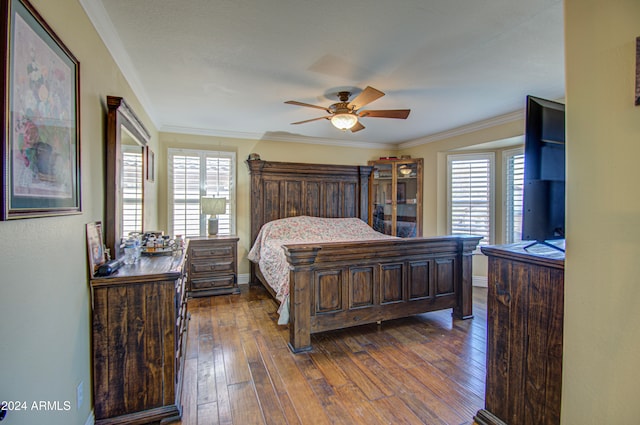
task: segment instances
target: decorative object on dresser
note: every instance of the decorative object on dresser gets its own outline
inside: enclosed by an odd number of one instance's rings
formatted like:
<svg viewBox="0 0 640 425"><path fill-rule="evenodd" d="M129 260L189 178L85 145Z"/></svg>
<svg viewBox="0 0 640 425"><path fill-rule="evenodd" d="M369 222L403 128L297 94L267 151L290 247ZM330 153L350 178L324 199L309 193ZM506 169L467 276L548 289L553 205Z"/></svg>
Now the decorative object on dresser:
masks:
<svg viewBox="0 0 640 425"><path fill-rule="evenodd" d="M368 162L373 168L370 181L369 212L369 223L375 230L385 234L402 237L414 237L422 235L422 196L423 174L423 159L413 159L406 157L399 159L392 157L388 159L382 159Z"/></svg>
<svg viewBox="0 0 640 425"><path fill-rule="evenodd" d="M188 238L187 243L187 291L189 296L194 297L227 294L238 294L239 290L237 282L237 245L239 238L232 236L218 236L214 237L200 237Z"/></svg>
<svg viewBox="0 0 640 425"><path fill-rule="evenodd" d="M363 324L404 317L425 312L453 308L453 317L463 319L472 318L472 253L481 237L469 236L444 236L436 238L387 238L380 240L320 243L316 241L285 244L283 247L289 268L289 321L290 347L293 352L311 350L311 334ZM372 167L259 161L247 161L251 176L251 245L253 246L263 225L278 219L307 215L315 217L340 218L356 217L366 222L368 215L369 176ZM251 282L260 282L275 296L274 291L261 272L257 264L251 262Z"/></svg>
<svg viewBox="0 0 640 425"><path fill-rule="evenodd" d="M481 247L482 252L489 257L487 309L488 320L486 394L485 408L479 411L474 419L478 425L560 425L560 412L562 376L564 284L564 252L540 244L525 249L527 242L509 245ZM550 242L564 249L564 240Z"/></svg>
<svg viewBox="0 0 640 425"><path fill-rule="evenodd" d="M105 263L106 259L104 248L102 233L102 225L100 221L86 224L86 233L89 267L90 277L93 277L100 266Z"/></svg>
<svg viewBox="0 0 640 425"><path fill-rule="evenodd" d="M214 236L218 234L218 220L217 215L226 213L226 198L216 198L202 197L201 199L202 213L210 216L208 222L208 235Z"/></svg>
<svg viewBox="0 0 640 425"><path fill-rule="evenodd" d="M91 279L92 313L92 344L95 416L97 425L129 423L133 424L166 423L180 419L180 393L182 385L183 357L188 319L183 274L184 255L171 256L141 257L137 263L120 267L117 273L108 277Z"/></svg>

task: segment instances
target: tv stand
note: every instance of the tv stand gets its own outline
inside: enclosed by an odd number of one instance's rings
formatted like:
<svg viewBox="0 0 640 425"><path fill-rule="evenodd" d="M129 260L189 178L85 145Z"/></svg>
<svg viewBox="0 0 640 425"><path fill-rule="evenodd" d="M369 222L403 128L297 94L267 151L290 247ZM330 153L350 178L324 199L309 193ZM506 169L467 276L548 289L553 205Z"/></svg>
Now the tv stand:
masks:
<svg viewBox="0 0 640 425"><path fill-rule="evenodd" d="M481 251L488 257L487 318L487 348L485 406L473 417L476 425L559 425L561 412L564 298L564 254L559 252L553 244L540 244L529 253L522 248L531 241L507 245L482 247Z"/></svg>
<svg viewBox="0 0 640 425"><path fill-rule="evenodd" d="M544 241L535 241L523 247L523 248L526 252L529 248L540 244L560 251L564 253L565 249L551 243L543 240Z"/></svg>

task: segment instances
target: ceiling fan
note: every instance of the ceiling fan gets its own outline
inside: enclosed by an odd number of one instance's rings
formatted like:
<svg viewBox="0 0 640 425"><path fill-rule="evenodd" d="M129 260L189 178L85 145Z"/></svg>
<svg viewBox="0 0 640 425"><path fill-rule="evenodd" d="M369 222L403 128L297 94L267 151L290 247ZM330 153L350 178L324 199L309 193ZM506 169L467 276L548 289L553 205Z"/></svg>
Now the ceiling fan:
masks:
<svg viewBox="0 0 640 425"><path fill-rule="evenodd" d="M319 106L296 101L285 101L286 104L316 108L326 111L329 115L292 123L293 124L301 124L323 119L330 120L333 125L337 128L344 131L349 130L356 132L366 128L359 122L359 118L368 117L406 119L409 115L411 109L385 110L361 110L361 108L385 95L384 93L374 88L367 86L362 92L351 101L348 100L352 93L345 91L341 91L337 93L340 102L332 104L328 107Z"/></svg>

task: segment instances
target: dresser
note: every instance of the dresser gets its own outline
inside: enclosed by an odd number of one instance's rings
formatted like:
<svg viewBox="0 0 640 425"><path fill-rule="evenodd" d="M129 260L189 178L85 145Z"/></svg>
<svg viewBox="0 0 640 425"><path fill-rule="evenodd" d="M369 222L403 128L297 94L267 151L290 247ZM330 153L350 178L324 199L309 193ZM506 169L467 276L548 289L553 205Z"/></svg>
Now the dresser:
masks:
<svg viewBox="0 0 640 425"><path fill-rule="evenodd" d="M182 378L183 352L186 343L187 315L183 276L184 254L174 256L143 257L133 265L124 265L109 277L98 277L90 280L92 303L92 339L94 408L96 425L117 424L142 424L159 422L166 423L180 419L180 391Z"/></svg>
<svg viewBox="0 0 640 425"><path fill-rule="evenodd" d="M564 283L564 252L539 244L526 248L524 243L510 245L483 247L482 252L489 258L487 310L487 359L485 408L480 410L474 419L477 425L560 425L560 413L562 377ZM563 241L551 242L563 247Z"/></svg>
<svg viewBox="0 0 640 425"><path fill-rule="evenodd" d="M226 294L239 294L239 290L237 282L237 245L239 238L232 236L210 236L190 238L187 241L187 292L190 297L195 297Z"/></svg>

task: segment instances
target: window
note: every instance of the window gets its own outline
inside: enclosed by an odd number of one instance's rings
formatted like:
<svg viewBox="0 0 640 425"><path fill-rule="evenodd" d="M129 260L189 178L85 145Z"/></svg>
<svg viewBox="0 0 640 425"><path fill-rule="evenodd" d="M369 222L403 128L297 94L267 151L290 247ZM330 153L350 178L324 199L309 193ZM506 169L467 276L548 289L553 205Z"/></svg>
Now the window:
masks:
<svg viewBox="0 0 640 425"><path fill-rule="evenodd" d="M480 245L492 244L493 238L493 170L494 156L492 152L487 154L448 155L448 204L449 234L469 234L483 236Z"/></svg>
<svg viewBox="0 0 640 425"><path fill-rule="evenodd" d="M207 226L208 216L201 214L200 198L205 197L227 198L226 213L218 216L219 222L219 234L235 234L235 152L199 151L176 149L169 149L169 214L170 230L173 235L194 236L205 236L207 232Z"/></svg>
<svg viewBox="0 0 640 425"><path fill-rule="evenodd" d="M122 223L122 238L126 238L131 232L142 232L143 201L142 150L139 146L122 145L122 166L121 170L123 218Z"/></svg>
<svg viewBox="0 0 640 425"><path fill-rule="evenodd" d="M513 243L521 241L522 231L523 197L524 177L524 157L523 148L509 150L504 152L504 158L505 182L504 186L505 190L504 198L505 202L505 243Z"/></svg>

